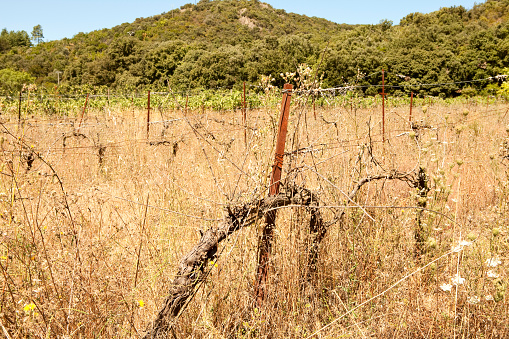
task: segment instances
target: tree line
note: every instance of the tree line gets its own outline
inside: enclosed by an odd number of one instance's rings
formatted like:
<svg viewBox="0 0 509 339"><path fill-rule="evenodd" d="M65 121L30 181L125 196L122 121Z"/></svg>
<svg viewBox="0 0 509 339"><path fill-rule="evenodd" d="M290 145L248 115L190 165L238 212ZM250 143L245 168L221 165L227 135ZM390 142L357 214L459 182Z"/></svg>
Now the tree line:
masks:
<svg viewBox="0 0 509 339"><path fill-rule="evenodd" d="M107 86L117 90L156 89L170 87L181 90L200 88L232 88L244 82L255 85L259 83L261 75L271 75L274 86L281 86L285 81L281 75L296 70L299 65L307 64L320 74L324 87L358 84L363 95L374 95L380 90L370 85L381 84L381 69L389 72L386 77L387 91L393 95L405 95L412 91L418 94L448 97L464 94L495 93L500 85L497 81L476 81L500 74L509 66L509 0L488 0L468 10L461 6L446 8L428 14L412 13L401 19L399 26L386 19L375 25L355 25L337 24L320 18L303 16L276 9L257 0L202 0L195 4L188 4L172 11L147 18L143 18L108 29L78 34L73 37L55 41L43 42L42 27L34 28L31 39L25 31L8 32L5 28L0 35L0 79L17 78L33 80L41 87L51 90L60 82L59 91L64 92L82 86ZM4 93L14 88L0 85ZM440 83L442 86L422 86L422 84ZM461 81L474 81L458 84Z"/></svg>

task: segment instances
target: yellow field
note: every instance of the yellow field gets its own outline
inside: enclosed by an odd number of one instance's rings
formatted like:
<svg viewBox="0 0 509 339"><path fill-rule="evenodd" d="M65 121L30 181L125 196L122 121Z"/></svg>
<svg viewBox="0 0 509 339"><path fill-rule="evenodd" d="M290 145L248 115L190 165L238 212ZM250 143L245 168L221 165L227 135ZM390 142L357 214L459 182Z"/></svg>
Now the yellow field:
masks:
<svg viewBox="0 0 509 339"><path fill-rule="evenodd" d="M500 101L488 105L471 102L453 105L442 103L414 108L414 130L408 122L408 107L388 107L385 139L382 143L381 107L362 109L349 106L316 110L293 104L283 166L284 188L305 187L318 196L324 223L334 220L320 246L317 274L309 279L308 254L311 245L308 209L296 206L279 209L266 301L260 309L253 302L258 242L263 223L236 231L218 246L217 258L207 263L209 275L174 323L173 334L181 338L509 338L509 175L508 104ZM165 112L153 111L148 139L144 111L89 111L80 126L80 118L30 118L19 124L15 116L1 116L0 255L0 323L3 336L13 338L132 338L140 336L156 315L174 279L180 259L199 241L201 232L216 226L226 214L227 206L238 206L266 196L272 164L279 111L269 109L248 111L247 145L240 112ZM419 170L427 175L420 193L416 188ZM350 199L346 198L365 177L369 180Z"/></svg>

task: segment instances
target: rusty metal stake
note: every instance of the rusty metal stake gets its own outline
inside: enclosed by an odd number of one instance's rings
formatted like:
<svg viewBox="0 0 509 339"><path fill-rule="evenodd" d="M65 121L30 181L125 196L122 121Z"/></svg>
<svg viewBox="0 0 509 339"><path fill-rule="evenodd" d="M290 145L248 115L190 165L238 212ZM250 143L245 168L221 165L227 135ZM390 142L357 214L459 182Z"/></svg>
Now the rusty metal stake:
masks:
<svg viewBox="0 0 509 339"><path fill-rule="evenodd" d="M147 139L149 139L150 121L150 91L148 91L147 106L147 125L146 127L147 131Z"/></svg>
<svg viewBox="0 0 509 339"><path fill-rule="evenodd" d="M314 117L315 121L317 119L316 112L316 105L315 100L315 96L313 93L313 107Z"/></svg>
<svg viewBox="0 0 509 339"><path fill-rule="evenodd" d="M385 89L384 70L383 68L382 70L382 94L381 92L382 98L382 129L383 143L385 143L385 94L386 96Z"/></svg>
<svg viewBox="0 0 509 339"><path fill-rule="evenodd" d="M189 93L187 93L186 96L185 110L185 114L187 117L188 109L188 105Z"/></svg>
<svg viewBox="0 0 509 339"><path fill-rule="evenodd" d="M78 129L80 129L84 116L87 106L89 97L89 93L87 93L87 95L84 107L83 109L81 118L79 124Z"/></svg>
<svg viewBox="0 0 509 339"><path fill-rule="evenodd" d="M132 98L131 104L132 108L133 120L134 122L135 112L134 99L134 95L133 93Z"/></svg>
<svg viewBox="0 0 509 339"><path fill-rule="evenodd" d="M410 108L409 121L411 125L412 122L412 113L413 101L413 97L414 93L412 92L411 93L410 104Z"/></svg>
<svg viewBox="0 0 509 339"><path fill-rule="evenodd" d="M283 95L276 148L274 164L273 166L269 190L269 196L276 196L279 192L285 146L290 108L291 97L293 85L285 83ZM258 266L255 287L256 300L258 307L262 306L265 296L269 258L272 246L273 232L275 227L276 211L269 211L266 216L265 225L262 236L259 242L259 249Z"/></svg>
<svg viewBox="0 0 509 339"><path fill-rule="evenodd" d="M246 120L247 122L246 103L246 85L244 81L243 83L243 116L244 134L244 140L246 148L247 146L247 127Z"/></svg>
<svg viewBox="0 0 509 339"><path fill-rule="evenodd" d="M19 97L18 114L18 124L20 124L21 120L21 111L22 95L22 90L20 90Z"/></svg>

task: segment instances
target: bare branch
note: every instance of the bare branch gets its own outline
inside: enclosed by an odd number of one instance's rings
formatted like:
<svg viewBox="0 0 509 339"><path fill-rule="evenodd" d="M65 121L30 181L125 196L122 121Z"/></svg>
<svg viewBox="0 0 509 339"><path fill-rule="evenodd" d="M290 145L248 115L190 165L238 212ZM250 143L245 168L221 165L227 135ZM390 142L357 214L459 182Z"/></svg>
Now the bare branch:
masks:
<svg viewBox="0 0 509 339"><path fill-rule="evenodd" d="M227 208L227 214L217 227L211 228L204 233L199 241L190 252L181 259L175 279L167 297L154 322L150 325L144 338L166 338L172 329L175 319L189 300L193 297L197 285L204 281L210 272L205 270L209 260L213 260L216 255L218 244L236 231L252 225L270 210L276 208L291 205L295 205L312 207L317 201L316 197L309 190L301 188L290 188L275 196L253 201L245 205ZM311 215L315 222L315 228L322 224L319 215L318 209L313 209L317 212Z"/></svg>

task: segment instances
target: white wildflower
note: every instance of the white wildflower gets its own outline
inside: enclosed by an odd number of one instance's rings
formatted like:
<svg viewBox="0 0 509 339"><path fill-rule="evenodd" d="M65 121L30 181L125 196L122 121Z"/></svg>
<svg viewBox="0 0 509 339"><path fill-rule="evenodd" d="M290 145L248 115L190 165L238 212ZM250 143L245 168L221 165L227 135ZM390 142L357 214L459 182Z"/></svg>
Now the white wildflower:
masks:
<svg viewBox="0 0 509 339"><path fill-rule="evenodd" d="M478 304L480 302L480 298L476 296L473 296L471 297L467 300L470 304Z"/></svg>
<svg viewBox="0 0 509 339"><path fill-rule="evenodd" d="M486 295L485 298L486 301L494 301L494 299L492 295Z"/></svg>
<svg viewBox="0 0 509 339"><path fill-rule="evenodd" d="M487 274L488 278L499 278L500 275L492 270L488 270L490 271L487 271Z"/></svg>
<svg viewBox="0 0 509 339"><path fill-rule="evenodd" d="M451 292L453 285L444 283L444 285L443 283L440 287L443 291L447 292Z"/></svg>
<svg viewBox="0 0 509 339"><path fill-rule="evenodd" d="M492 259L488 259L484 262L490 267L495 267L501 264L502 263L500 259L496 258L490 258Z"/></svg>
<svg viewBox="0 0 509 339"><path fill-rule="evenodd" d="M457 245L459 246L457 246L452 249L452 252L456 252L454 253L460 252L463 248L464 247Z"/></svg>
<svg viewBox="0 0 509 339"><path fill-rule="evenodd" d="M469 246L473 243L472 242L464 240L461 240L458 245L452 249L452 252L456 252L456 253L461 251L465 248L463 247Z"/></svg>
<svg viewBox="0 0 509 339"><path fill-rule="evenodd" d="M453 285L459 285L464 284L465 280L464 278L460 277L459 273L458 275L457 273L452 279L451 277L451 281Z"/></svg>

